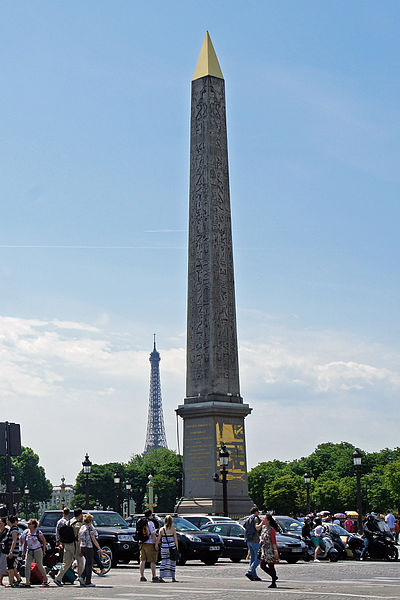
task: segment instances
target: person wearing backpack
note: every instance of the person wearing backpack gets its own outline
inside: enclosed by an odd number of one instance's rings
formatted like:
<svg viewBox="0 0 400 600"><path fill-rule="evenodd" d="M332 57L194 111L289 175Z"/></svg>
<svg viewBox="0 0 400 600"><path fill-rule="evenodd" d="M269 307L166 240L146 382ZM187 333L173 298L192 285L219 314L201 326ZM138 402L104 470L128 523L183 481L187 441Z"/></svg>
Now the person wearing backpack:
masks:
<svg viewBox="0 0 400 600"><path fill-rule="evenodd" d="M25 587L30 587L31 567L32 563L36 563L38 569L43 579L43 586L48 588L49 585L46 572L43 566L43 558L46 552L46 540L42 532L38 528L38 522L35 518L28 521L28 532L24 539L24 544L22 554L25 558L25 574L26 580Z"/></svg>
<svg viewBox="0 0 400 600"><path fill-rule="evenodd" d="M160 582L156 574L156 564L158 556L158 553L155 548L156 536L156 528L152 519L152 509L147 509L144 513L145 519L139 519L136 524L137 536L140 548L140 582L147 581L144 575L145 566L146 562L150 563L152 575L152 582Z"/></svg>
<svg viewBox="0 0 400 600"><path fill-rule="evenodd" d="M252 581L261 581L261 578L257 574L256 570L260 562L258 557L258 553L260 546L260 536L258 527L261 523L258 507L254 505L251 509L250 513L251 513L244 523L245 533L245 538L250 554L250 562L248 571L244 575Z"/></svg>
<svg viewBox="0 0 400 600"><path fill-rule="evenodd" d="M80 551L80 547L78 541L78 536L80 528L82 524L83 516L82 509L78 508L74 510L74 517L70 520L67 519L70 513L69 509L65 508L63 512L63 516L57 524L56 531L56 539L59 548L63 548L64 551L62 567L54 579L55 584L60 587L63 585L62 581L65 574L71 566L75 559L78 564L78 576L81 576L84 569L84 562Z"/></svg>

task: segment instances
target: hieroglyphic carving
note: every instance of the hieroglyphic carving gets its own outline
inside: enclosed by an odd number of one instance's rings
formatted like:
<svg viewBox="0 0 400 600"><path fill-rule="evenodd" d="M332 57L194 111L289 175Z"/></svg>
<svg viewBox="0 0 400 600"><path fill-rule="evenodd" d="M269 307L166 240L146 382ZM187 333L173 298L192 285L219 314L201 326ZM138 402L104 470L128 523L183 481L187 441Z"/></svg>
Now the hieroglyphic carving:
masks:
<svg viewBox="0 0 400 600"><path fill-rule="evenodd" d="M192 81L190 206L189 211L189 267L187 365L187 396L206 396L212 394L230 394L234 397L239 396L239 385L231 224L227 146L224 80L208 76Z"/></svg>

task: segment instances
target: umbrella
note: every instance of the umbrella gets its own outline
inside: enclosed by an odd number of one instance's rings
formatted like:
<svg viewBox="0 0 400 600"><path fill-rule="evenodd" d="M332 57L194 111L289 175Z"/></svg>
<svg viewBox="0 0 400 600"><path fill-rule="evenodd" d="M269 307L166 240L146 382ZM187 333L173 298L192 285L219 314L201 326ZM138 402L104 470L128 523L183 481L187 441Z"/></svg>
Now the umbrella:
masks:
<svg viewBox="0 0 400 600"><path fill-rule="evenodd" d="M358 513L354 511L346 511L346 515L352 517L358 517Z"/></svg>
<svg viewBox="0 0 400 600"><path fill-rule="evenodd" d="M321 511L317 514L322 515L329 515L331 514L330 511L324 510L322 511Z"/></svg>
<svg viewBox="0 0 400 600"><path fill-rule="evenodd" d="M334 517L339 519L347 517L346 516L346 514L342 513L336 513L335 512Z"/></svg>

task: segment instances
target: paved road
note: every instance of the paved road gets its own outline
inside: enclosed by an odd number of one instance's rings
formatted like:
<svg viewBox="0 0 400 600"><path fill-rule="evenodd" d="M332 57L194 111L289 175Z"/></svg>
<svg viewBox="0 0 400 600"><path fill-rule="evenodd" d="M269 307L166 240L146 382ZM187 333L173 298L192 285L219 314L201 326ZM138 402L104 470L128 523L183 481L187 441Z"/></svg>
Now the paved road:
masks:
<svg viewBox="0 0 400 600"><path fill-rule="evenodd" d="M247 563L234 564L229 561L220 561L214 566L209 567L197 562L191 562L177 569L178 583L157 584L139 582L139 573L137 565L124 566L112 570L105 578L93 577L96 588L84 588L77 585L59 588L52 584L50 588L44 589L39 587L23 590L0 588L0 599L18 596L18 600L25 600L33 597L37 600L46 600L60 595L72 600L127 600L138 598L177 600L205 600L213 598L220 600L241 600L251 594L252 599L257 600L272 594L288 600L343 600L347 599L400 600L400 563L342 561L337 563L300 563L293 565L282 563L276 567L279 577L277 590L268 589L269 579L261 570L262 582L250 582L244 575L247 567Z"/></svg>

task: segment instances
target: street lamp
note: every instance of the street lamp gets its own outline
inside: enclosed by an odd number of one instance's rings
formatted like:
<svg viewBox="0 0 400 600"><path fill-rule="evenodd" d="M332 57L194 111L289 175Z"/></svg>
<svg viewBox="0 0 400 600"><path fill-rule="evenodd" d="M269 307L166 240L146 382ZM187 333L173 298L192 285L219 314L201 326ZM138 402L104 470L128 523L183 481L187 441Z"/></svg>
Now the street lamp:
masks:
<svg viewBox="0 0 400 600"><path fill-rule="evenodd" d="M91 471L92 462L90 461L88 453L86 453L85 458L86 459L82 462L83 470L83 471L85 475L85 509L88 510L89 508L89 475Z"/></svg>
<svg viewBox="0 0 400 600"><path fill-rule="evenodd" d="M118 512L119 512L119 489L120 481L121 481L119 476L116 472L113 479L115 488L115 511Z"/></svg>
<svg viewBox="0 0 400 600"><path fill-rule="evenodd" d="M306 487L307 499L307 514L309 514L311 510L310 505L310 492L311 476L307 471L304 475L304 482Z"/></svg>
<svg viewBox="0 0 400 600"><path fill-rule="evenodd" d="M218 456L219 460L219 465L221 469L222 481L223 503L223 515L228 518L228 508L227 485L227 468L229 461L230 454L223 442L221 442Z"/></svg>
<svg viewBox="0 0 400 600"><path fill-rule="evenodd" d="M126 482L125 486L127 493L127 515L129 518L130 514L130 493L132 488L132 484L130 482Z"/></svg>
<svg viewBox="0 0 400 600"><path fill-rule="evenodd" d="M26 484L24 489L25 505L25 519L28 520L28 499L30 491L29 487Z"/></svg>
<svg viewBox="0 0 400 600"><path fill-rule="evenodd" d="M362 520L362 507L361 484L361 469L362 459L363 455L359 448L356 448L353 454L353 463L355 468L355 472L357 484L357 501L358 523L358 533L362 534L363 529Z"/></svg>

